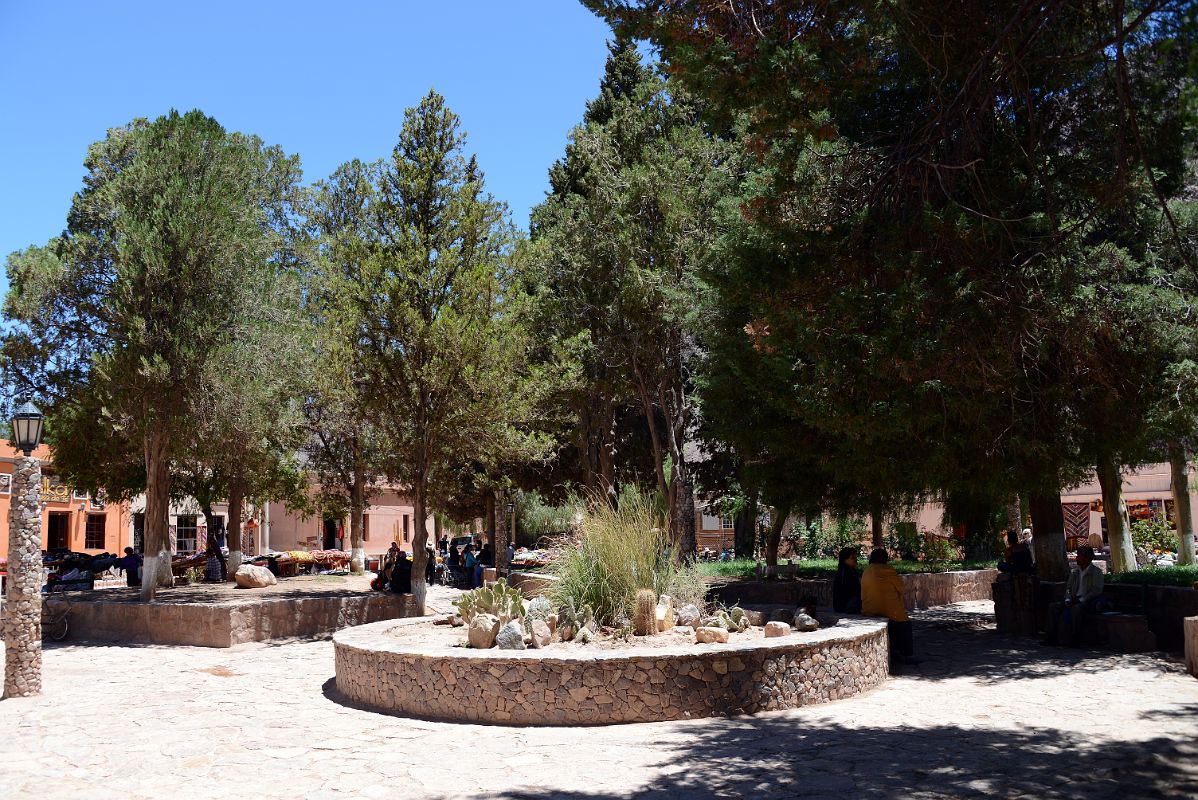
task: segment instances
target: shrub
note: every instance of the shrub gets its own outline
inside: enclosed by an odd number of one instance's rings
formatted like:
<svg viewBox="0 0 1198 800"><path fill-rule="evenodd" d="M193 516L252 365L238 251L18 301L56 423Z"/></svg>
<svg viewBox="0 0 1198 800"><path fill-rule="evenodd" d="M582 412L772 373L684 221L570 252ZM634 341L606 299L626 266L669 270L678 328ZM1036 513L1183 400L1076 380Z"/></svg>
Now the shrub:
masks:
<svg viewBox="0 0 1198 800"><path fill-rule="evenodd" d="M807 525L796 521L795 528L802 538L798 553L802 560L814 560L824 558L836 558L843 547L858 546L864 536L865 524L863 519L858 517L834 517L828 525L820 518Z"/></svg>
<svg viewBox="0 0 1198 800"><path fill-rule="evenodd" d="M1149 519L1139 520L1132 523L1131 530L1133 545L1137 551L1146 553L1159 552L1173 552L1178 546L1178 537L1175 529L1161 515Z"/></svg>
<svg viewBox="0 0 1198 800"><path fill-rule="evenodd" d="M1114 573L1106 576L1106 581L1111 583L1165 586L1176 586L1191 587L1198 579L1198 565L1187 565L1170 567L1148 567L1130 572Z"/></svg>
<svg viewBox="0 0 1198 800"><path fill-rule="evenodd" d="M504 579L500 579L491 587L484 587L465 592L451 603L458 608L459 616L468 623L479 614L491 614L498 618L501 624L505 624L513 619L521 619L524 615L523 598L519 590L508 586Z"/></svg>
<svg viewBox="0 0 1198 800"><path fill-rule="evenodd" d="M693 565L677 566L674 560L674 550L669 544L666 523L654 509L650 499L639 493L624 493L617 509L599 501L583 514L577 532L562 538L549 569L558 579L549 592L556 604L572 603L575 608L590 607L598 624L613 625L622 618L633 618L636 591L649 588L656 593L672 595L677 605L702 599L705 587Z"/></svg>

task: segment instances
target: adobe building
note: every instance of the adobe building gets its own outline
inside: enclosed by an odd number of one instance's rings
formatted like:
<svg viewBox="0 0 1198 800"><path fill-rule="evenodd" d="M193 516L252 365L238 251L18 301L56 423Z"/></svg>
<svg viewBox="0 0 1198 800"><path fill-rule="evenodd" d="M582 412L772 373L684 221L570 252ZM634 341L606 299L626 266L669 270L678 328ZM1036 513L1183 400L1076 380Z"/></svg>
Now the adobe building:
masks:
<svg viewBox="0 0 1198 800"><path fill-rule="evenodd" d="M103 497L90 496L62 483L55 474L50 449L42 444L33 454L42 462L42 549L47 550L61 549L94 554L106 552L119 553L132 543L132 525L128 504L106 503ZM7 559L9 514L12 498L12 479L15 459L21 454L6 442L0 442L0 558Z"/></svg>
<svg viewBox="0 0 1198 800"><path fill-rule="evenodd" d="M344 518L324 517L320 514L305 516L277 502L271 502L262 517L261 546L275 551L333 549L349 551L350 547L350 522L347 514ZM382 555L394 542L410 554L415 533L414 507L410 498L395 487L387 487L371 497L363 516L364 547L368 556ZM430 542L434 541L434 520L431 514L425 523Z"/></svg>

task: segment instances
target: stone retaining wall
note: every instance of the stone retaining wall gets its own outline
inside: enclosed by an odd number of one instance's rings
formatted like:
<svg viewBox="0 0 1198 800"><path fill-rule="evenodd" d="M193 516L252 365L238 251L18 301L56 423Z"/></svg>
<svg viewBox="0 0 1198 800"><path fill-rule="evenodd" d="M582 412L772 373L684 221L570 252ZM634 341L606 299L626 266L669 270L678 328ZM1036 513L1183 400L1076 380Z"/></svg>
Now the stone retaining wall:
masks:
<svg viewBox="0 0 1198 800"><path fill-rule="evenodd" d="M343 630L334 635L337 690L349 700L383 712L439 720L528 725L593 725L729 715L790 708L845 698L877 686L888 677L888 641L885 621L849 617L832 629L724 645L683 644L659 649L572 651L563 650L485 651L408 644L388 632L397 625L430 624L424 620L382 623Z"/></svg>
<svg viewBox="0 0 1198 800"><path fill-rule="evenodd" d="M93 594L82 598L64 598L61 604L70 606L70 638L139 643L227 647L246 642L295 637L310 637L326 635L345 627L415 616L416 610L411 596L377 592L341 595L325 593L306 597L267 598L223 603L192 603L105 601Z"/></svg>
<svg viewBox="0 0 1198 800"><path fill-rule="evenodd" d="M529 599L545 593L558 579L554 576L542 573L513 571L508 576L508 584L520 591L525 598Z"/></svg>
<svg viewBox="0 0 1198 800"><path fill-rule="evenodd" d="M990 584L999 576L996 569L901 575L905 585L905 602L908 609L922 609L961 602L991 599ZM729 605L736 603L759 605L797 605L804 596L815 596L821 607L831 607L831 579L797 579L799 580L741 581L713 586L708 593L710 597Z"/></svg>
<svg viewBox="0 0 1198 800"><path fill-rule="evenodd" d="M1187 669L1191 675L1198 677L1198 615L1184 619L1184 647Z"/></svg>

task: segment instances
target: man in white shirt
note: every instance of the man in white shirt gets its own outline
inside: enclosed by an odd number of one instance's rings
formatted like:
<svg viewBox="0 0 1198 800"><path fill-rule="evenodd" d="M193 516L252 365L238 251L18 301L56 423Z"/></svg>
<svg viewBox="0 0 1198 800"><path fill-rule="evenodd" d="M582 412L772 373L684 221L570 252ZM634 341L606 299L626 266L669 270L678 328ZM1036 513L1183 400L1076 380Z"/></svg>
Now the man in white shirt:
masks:
<svg viewBox="0 0 1198 800"><path fill-rule="evenodd" d="M1081 633L1088 615L1094 613L1096 604L1103 591L1104 579L1101 569L1093 563L1094 551L1090 546L1080 546L1077 551L1076 564L1069 577L1063 601L1050 605L1046 635L1042 643L1051 645L1060 644L1060 634L1062 630L1068 633L1068 645L1074 647L1079 646Z"/></svg>

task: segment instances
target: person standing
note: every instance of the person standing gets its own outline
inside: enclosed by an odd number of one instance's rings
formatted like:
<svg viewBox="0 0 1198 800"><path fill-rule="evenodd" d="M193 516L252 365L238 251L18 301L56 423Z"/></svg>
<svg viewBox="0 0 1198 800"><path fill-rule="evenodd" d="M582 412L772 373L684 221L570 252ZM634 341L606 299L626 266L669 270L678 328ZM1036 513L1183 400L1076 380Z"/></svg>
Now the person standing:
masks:
<svg viewBox="0 0 1198 800"><path fill-rule="evenodd" d="M889 556L884 548L876 548L871 552L868 565L861 577L861 591L862 615L888 618L888 630L892 665L896 663L913 663L913 627L906 609L904 599L905 585L895 569L888 564Z"/></svg>
<svg viewBox="0 0 1198 800"><path fill-rule="evenodd" d="M140 588L141 584L141 576L142 556L134 551L133 547L124 547L124 556L116 561L114 564L124 570L126 577L127 587Z"/></svg>

